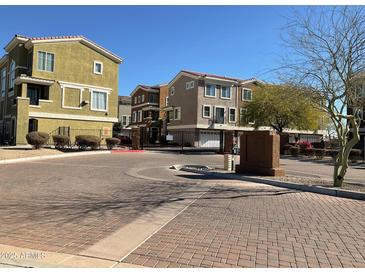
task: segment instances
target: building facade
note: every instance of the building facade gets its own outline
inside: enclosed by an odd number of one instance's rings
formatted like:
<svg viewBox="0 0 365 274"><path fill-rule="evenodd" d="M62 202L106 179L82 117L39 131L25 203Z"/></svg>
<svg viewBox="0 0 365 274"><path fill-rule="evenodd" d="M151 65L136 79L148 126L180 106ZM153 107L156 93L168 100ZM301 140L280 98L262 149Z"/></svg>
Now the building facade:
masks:
<svg viewBox="0 0 365 274"><path fill-rule="evenodd" d="M118 119L121 124L122 130L121 135L124 136L130 136L131 114L131 97L129 96L119 96L118 99Z"/></svg>
<svg viewBox="0 0 365 274"><path fill-rule="evenodd" d="M82 36L72 36L33 38L17 35L5 47L6 54L0 60L0 71L1 75L0 82L1 89L0 106L0 138L2 143L17 144L26 144L26 134L31 131L43 131L51 134L61 127L71 128L71 134L91 134L91 132L100 132L101 137L111 137L113 123L118 121L118 86L119 64L123 62L121 58L86 38Z"/></svg>
<svg viewBox="0 0 365 274"><path fill-rule="evenodd" d="M222 76L190 71L181 71L176 76L169 84L168 105L164 110L168 112L167 131L177 141L182 138L180 132L185 131L184 143L188 145L202 147L218 147L222 141L221 133L229 131L233 132L242 131L253 129L244 116L245 104L253 99L253 87L264 82L254 79L245 80Z"/></svg>
<svg viewBox="0 0 365 274"><path fill-rule="evenodd" d="M161 135L162 126L162 122L160 118L161 111L160 106L160 102L166 100L164 96L167 92L167 85L158 85L152 86L142 85L138 85L131 94L131 105L132 126L141 128L145 129L143 138L149 143L154 143L158 142Z"/></svg>

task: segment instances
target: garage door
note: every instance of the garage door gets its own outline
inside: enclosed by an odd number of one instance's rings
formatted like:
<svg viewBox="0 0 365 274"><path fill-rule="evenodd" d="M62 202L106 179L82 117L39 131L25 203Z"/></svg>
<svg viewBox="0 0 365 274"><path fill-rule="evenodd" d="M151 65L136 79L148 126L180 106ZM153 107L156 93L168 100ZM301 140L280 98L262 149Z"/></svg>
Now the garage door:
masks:
<svg viewBox="0 0 365 274"><path fill-rule="evenodd" d="M200 131L200 145L201 147L210 148L219 148L220 146L220 133L215 131Z"/></svg>

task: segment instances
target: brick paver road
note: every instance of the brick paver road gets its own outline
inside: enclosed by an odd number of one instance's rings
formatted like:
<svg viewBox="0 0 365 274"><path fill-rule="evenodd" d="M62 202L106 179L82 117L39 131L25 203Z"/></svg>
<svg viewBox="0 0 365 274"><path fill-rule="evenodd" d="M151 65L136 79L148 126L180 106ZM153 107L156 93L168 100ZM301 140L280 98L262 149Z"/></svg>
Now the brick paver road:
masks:
<svg viewBox="0 0 365 274"><path fill-rule="evenodd" d="M365 202L310 193L298 192L260 185L253 186L248 184L238 188L214 188L197 201L126 258L124 262L152 267L365 267Z"/></svg>
<svg viewBox="0 0 365 274"><path fill-rule="evenodd" d="M364 202L278 188L257 184L226 180L219 182L196 174L188 176L160 167L175 164L222 164L222 156L198 156L146 153L136 154L102 155L24 163L0 166L0 244L73 254L78 254L136 219L169 202L179 195L191 200L190 186L202 183L211 184L212 188L161 229L123 260L136 265L169 267L180 266L222 267L285 266L298 267L302 266L365 267L365 206ZM137 178L129 175L131 168L147 168L139 174L157 179Z"/></svg>

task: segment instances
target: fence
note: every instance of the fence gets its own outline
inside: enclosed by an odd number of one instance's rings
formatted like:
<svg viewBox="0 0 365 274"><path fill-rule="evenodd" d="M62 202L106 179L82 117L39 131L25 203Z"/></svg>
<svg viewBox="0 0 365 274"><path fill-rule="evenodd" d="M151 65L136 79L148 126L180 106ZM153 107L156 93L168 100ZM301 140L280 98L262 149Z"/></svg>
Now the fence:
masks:
<svg viewBox="0 0 365 274"><path fill-rule="evenodd" d="M157 127L156 129L150 128L140 128L140 144L141 148L162 148L174 150L181 150L182 153L184 150L195 151L193 150L210 151L223 151L224 143L224 135L223 131L203 131L191 130L191 131L173 130L169 131L163 135Z"/></svg>

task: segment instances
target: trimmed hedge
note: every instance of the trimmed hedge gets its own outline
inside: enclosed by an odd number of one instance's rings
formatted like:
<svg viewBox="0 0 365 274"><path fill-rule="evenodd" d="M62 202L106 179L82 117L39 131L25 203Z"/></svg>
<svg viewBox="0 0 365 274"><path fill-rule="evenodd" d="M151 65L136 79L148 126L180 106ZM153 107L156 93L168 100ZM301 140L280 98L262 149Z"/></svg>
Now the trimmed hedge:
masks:
<svg viewBox="0 0 365 274"><path fill-rule="evenodd" d="M111 150L114 147L120 144L120 139L118 138L114 138L115 137L111 138L106 138L106 142L107 148Z"/></svg>
<svg viewBox="0 0 365 274"><path fill-rule="evenodd" d="M291 148L290 146L290 152L292 156L298 156L300 151L300 147L296 146L292 146Z"/></svg>
<svg viewBox="0 0 365 274"><path fill-rule="evenodd" d="M326 154L326 150L321 148L316 148L314 149L313 150L314 154L317 159L323 159L323 158Z"/></svg>
<svg viewBox="0 0 365 274"><path fill-rule="evenodd" d="M52 137L56 148L62 148L68 145L70 140L69 136L63 135L53 135Z"/></svg>
<svg viewBox="0 0 365 274"><path fill-rule="evenodd" d="M33 131L35 132L31 132L26 135L26 139L28 143L29 144L33 146L33 148L38 149L45 145L49 139L49 133L39 132Z"/></svg>
<svg viewBox="0 0 365 274"><path fill-rule="evenodd" d="M356 162L361 159L361 150L359 149L352 149L350 152L349 158L352 162Z"/></svg>
<svg viewBox="0 0 365 274"><path fill-rule="evenodd" d="M79 135L75 137L75 142L79 149L85 149L88 147L90 147L92 149L96 149L100 147L101 139L101 138L91 135Z"/></svg>

